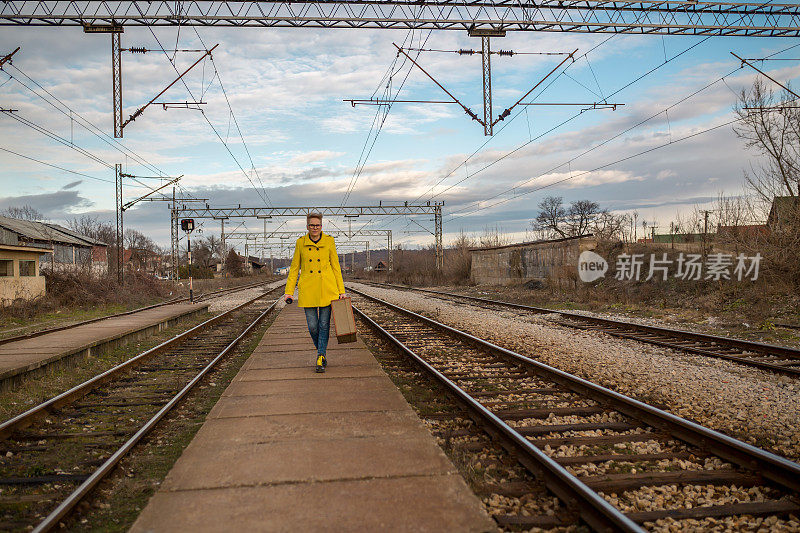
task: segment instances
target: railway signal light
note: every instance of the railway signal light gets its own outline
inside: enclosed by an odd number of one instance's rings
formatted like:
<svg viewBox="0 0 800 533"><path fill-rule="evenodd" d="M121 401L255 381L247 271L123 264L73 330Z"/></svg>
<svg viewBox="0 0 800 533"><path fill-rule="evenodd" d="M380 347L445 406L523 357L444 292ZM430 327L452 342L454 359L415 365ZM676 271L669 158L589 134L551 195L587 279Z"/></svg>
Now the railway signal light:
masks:
<svg viewBox="0 0 800 533"><path fill-rule="evenodd" d="M194 230L194 219L182 219L181 222L181 228L183 231L190 232Z"/></svg>

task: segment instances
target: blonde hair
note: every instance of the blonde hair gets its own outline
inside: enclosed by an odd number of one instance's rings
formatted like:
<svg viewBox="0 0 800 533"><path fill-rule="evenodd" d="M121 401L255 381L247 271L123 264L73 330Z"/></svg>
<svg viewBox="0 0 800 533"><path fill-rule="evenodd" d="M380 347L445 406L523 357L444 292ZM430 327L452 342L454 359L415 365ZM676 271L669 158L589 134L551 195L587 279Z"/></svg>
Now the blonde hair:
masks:
<svg viewBox="0 0 800 533"><path fill-rule="evenodd" d="M315 212L311 212L307 214L307 224L309 223L312 218L320 219L319 220L321 224L323 217L322 213Z"/></svg>

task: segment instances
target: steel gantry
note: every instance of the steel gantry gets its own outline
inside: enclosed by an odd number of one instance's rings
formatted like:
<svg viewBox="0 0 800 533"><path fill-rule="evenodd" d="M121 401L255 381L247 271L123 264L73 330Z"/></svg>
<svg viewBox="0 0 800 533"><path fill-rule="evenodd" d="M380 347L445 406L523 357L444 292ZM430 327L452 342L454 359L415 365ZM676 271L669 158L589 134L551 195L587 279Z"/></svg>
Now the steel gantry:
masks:
<svg viewBox="0 0 800 533"><path fill-rule="evenodd" d="M754 36L800 36L800 6L796 4L761 2L718 2L670 1L541 0L536 2L520 0L363 0L337 1L323 0L269 1L247 0L176 1L170 0L142 1L75 1L57 0L25 1L5 0L0 5L0 24L57 26L61 25L88 26L98 24L168 26L188 26L354 28L519 31L689 35Z"/></svg>
<svg viewBox="0 0 800 533"><path fill-rule="evenodd" d="M392 254L392 230L361 229L359 230L337 230L325 231L326 234L335 238L345 238L345 240L337 242L337 249L343 245L358 244L365 245L367 265L371 264L370 240L352 240L356 238L373 237L382 237L386 238L387 254L387 269L391 272L393 263ZM296 231L268 231L262 232L232 232L225 235L226 241L244 241L246 245L258 247L265 246L274 246L279 244L283 241L291 241L303 236L306 232Z"/></svg>
<svg viewBox="0 0 800 533"><path fill-rule="evenodd" d="M179 204L171 208L171 226L176 227L180 218L209 219L221 221L223 232L222 239L225 244L233 232L224 233L224 222L233 218L252 218L262 220L284 217L303 217L312 212L320 213L325 217L345 217L351 220L364 215L369 217L384 216L433 215L434 227L433 235L435 240L437 270L443 267L442 230L442 209L444 202L427 202L423 203L411 203L385 204L381 202L378 206L294 207L217 207ZM364 229L352 231L339 230L342 235L355 234L360 231L362 236L386 235L389 253L387 266L391 269L392 253L392 234L386 230L369 230ZM172 231L173 239L172 247L177 248L177 232ZM258 235L270 234L265 228L265 232L254 232ZM332 234L336 232L326 232Z"/></svg>

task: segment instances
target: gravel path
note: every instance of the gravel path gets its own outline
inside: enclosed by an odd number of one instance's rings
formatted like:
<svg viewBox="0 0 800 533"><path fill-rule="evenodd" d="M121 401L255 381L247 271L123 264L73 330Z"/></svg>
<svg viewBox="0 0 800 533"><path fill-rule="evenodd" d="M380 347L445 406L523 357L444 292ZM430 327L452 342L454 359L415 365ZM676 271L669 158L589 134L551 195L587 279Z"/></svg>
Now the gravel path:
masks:
<svg viewBox="0 0 800 533"><path fill-rule="evenodd" d="M359 290L397 304L481 337L557 368L580 376L619 392L658 406L678 415L794 460L800 459L800 381L786 376L780 376L720 360L696 356L624 339L617 339L595 332L582 332L552 324L545 315L520 316L512 311L493 311L455 304L432 297L390 289L384 289L353 283Z"/></svg>
<svg viewBox="0 0 800 533"><path fill-rule="evenodd" d="M206 300L209 304L209 311L212 313L218 313L226 311L243 303L248 300L253 298L265 292L264 288L258 287L241 291L236 291L224 294L217 297L210 298ZM266 285L267 289L283 285L284 281L277 281ZM281 296L276 292L274 298Z"/></svg>

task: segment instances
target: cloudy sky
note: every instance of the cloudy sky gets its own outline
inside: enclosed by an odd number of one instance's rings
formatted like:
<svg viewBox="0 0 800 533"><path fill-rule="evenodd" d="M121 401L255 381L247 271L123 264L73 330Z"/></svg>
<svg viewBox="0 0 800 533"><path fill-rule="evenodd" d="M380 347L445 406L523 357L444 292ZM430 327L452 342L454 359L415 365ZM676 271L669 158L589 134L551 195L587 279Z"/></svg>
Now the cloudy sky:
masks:
<svg viewBox="0 0 800 533"><path fill-rule="evenodd" d="M136 176L182 175L180 194L209 199L213 206L373 205L382 202L444 200L445 243L462 231L477 235L490 227L522 237L544 195L563 196L567 202L589 198L614 211L638 210L640 217L667 227L677 213L711 201L719 193L740 194L743 171L758 162L737 138L730 124L737 92L753 83L754 71L739 66L731 51L748 58L764 57L797 44L797 39L664 37L518 33L493 40L493 48L521 53L510 57L493 56L494 116L516 101L564 58L533 53L579 52L524 101L542 103L619 103L616 109L585 110L582 106L518 106L490 137L455 104L396 103L385 117L377 106L352 106L343 99L391 96L401 100L447 100L445 93L395 52L394 44L437 50L480 49L480 41L459 32L413 32L394 30L228 29L125 28L123 47L202 49L218 44L211 61L205 60L157 101L203 101L202 111L152 106L125 128L124 140L112 141L110 45L108 35L86 35L78 28L2 28L0 55L20 47L12 65L0 72L0 108L18 110L0 115L0 207L29 204L57 223L86 212L113 221L115 162ZM195 52L174 53L153 52L123 55L124 117L145 104L202 54ZM418 62L469 108L482 117L481 57L428 51L419 53ZM393 230L394 243L429 244L432 222L422 215L413 221L402 218L358 219L352 226ZM126 225L149 234L160 244L169 242L169 213L165 202L142 203L126 212ZM759 65L786 83L800 77L800 61L772 61ZM147 193L147 187L126 179L125 201ZM271 222L270 228L299 229L304 220ZM773 57L800 58L800 46ZM205 222L204 235L220 231L216 223ZM263 229L261 221L251 221L240 228ZM138 181L154 187L161 181L143 178Z"/></svg>

